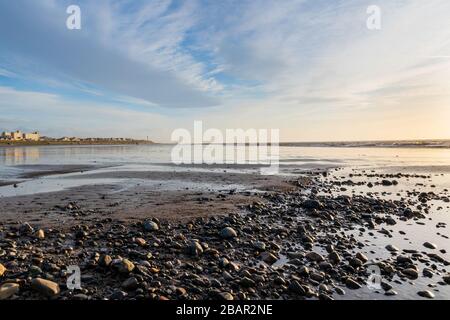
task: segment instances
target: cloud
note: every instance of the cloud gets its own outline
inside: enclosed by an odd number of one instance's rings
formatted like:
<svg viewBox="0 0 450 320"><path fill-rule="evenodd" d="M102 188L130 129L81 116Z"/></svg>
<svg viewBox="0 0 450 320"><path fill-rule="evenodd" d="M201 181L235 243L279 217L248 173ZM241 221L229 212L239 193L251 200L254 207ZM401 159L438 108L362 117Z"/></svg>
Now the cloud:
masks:
<svg viewBox="0 0 450 320"><path fill-rule="evenodd" d="M185 82L172 72L160 68L156 65L136 60L117 50L113 50L98 41L95 34L91 33L87 25L81 31L70 31L65 28L65 7L61 6L56 8L41 6L35 2L18 0L13 2L0 2L0 44L4 55L18 56L29 61L28 68L45 75L51 73L73 80L87 83L106 90L144 100L165 107L187 108L212 106L218 104L219 100L191 84Z"/></svg>

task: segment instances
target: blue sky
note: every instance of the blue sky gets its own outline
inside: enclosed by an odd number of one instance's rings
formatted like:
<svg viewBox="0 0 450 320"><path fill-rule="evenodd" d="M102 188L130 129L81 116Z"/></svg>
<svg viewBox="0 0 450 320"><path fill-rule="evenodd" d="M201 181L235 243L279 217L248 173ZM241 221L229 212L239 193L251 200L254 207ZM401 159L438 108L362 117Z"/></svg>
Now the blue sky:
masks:
<svg viewBox="0 0 450 320"><path fill-rule="evenodd" d="M82 1L48 0L0 0L0 130L38 130L47 135L149 137L158 141L169 141L171 131L177 128L192 128L193 120L204 120L205 127L224 128L279 128L282 141L293 141L450 138L450 19L450 2L445 0L385 0L377 1L271 0L225 1L115 0ZM66 7L75 3L81 8L82 30L66 29ZM381 8L381 30L366 29L367 7L374 4Z"/></svg>

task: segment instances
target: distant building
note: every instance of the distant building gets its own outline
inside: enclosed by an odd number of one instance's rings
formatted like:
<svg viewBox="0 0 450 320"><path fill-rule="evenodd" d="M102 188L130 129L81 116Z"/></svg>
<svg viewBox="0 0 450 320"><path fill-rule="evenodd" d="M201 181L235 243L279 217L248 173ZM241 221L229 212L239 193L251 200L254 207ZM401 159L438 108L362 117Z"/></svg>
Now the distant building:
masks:
<svg viewBox="0 0 450 320"><path fill-rule="evenodd" d="M18 130L12 133L12 140L17 141L23 140L23 133L19 130Z"/></svg>
<svg viewBox="0 0 450 320"><path fill-rule="evenodd" d="M14 132L3 132L1 136L0 137L1 140L16 141L20 141L24 140L29 141L39 141L40 139L40 135L38 132L28 133L23 133L19 130L18 130Z"/></svg>
<svg viewBox="0 0 450 320"><path fill-rule="evenodd" d="M38 132L34 132L32 133L24 133L23 135L23 139L29 141L39 141L40 139L40 134Z"/></svg>

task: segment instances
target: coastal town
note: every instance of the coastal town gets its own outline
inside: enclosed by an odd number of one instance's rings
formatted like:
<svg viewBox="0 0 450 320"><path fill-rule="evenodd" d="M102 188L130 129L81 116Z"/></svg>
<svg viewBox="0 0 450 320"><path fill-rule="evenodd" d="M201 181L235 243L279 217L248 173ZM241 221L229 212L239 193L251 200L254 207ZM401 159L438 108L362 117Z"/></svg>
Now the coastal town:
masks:
<svg viewBox="0 0 450 320"><path fill-rule="evenodd" d="M0 137L0 144L22 144L26 143L33 144L60 144L64 143L71 144L71 143L76 144L99 144L101 143L108 144L147 143L154 143L149 140L139 140L130 138L112 137L108 138L92 137L83 138L77 137L68 137L66 136L58 138L43 136L37 131L29 133L22 132L20 129L15 131L3 131Z"/></svg>

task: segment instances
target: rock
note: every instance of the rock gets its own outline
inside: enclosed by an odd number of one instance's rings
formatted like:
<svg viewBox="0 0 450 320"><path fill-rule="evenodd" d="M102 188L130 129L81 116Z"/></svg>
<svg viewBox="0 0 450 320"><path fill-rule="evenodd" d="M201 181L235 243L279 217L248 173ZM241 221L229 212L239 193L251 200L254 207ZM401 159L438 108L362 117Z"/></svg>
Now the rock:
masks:
<svg viewBox="0 0 450 320"><path fill-rule="evenodd" d="M20 288L19 284L13 283L6 283L0 286L0 300L4 300L9 298L14 295L18 293Z"/></svg>
<svg viewBox="0 0 450 320"><path fill-rule="evenodd" d="M129 278L122 283L122 288L127 291L131 291L137 289L137 288L139 284L138 280L134 277L130 277L132 278Z"/></svg>
<svg viewBox="0 0 450 320"><path fill-rule="evenodd" d="M350 278L347 278L345 283L348 288L354 290L362 288L360 287L362 286L353 279L349 277Z"/></svg>
<svg viewBox="0 0 450 320"><path fill-rule="evenodd" d="M31 281L31 287L35 290L48 297L52 297L57 296L60 292L60 288L58 284L52 281L43 279L41 278L36 278Z"/></svg>
<svg viewBox="0 0 450 320"><path fill-rule="evenodd" d="M35 236L36 234L36 238L40 239L41 240L45 239L45 234L44 230L40 229L36 232Z"/></svg>
<svg viewBox="0 0 450 320"><path fill-rule="evenodd" d="M393 252L398 252L399 250L398 248L393 245L390 244L385 247L388 251Z"/></svg>
<svg viewBox="0 0 450 320"><path fill-rule="evenodd" d="M224 239L231 239L237 237L237 233L234 229L230 227L225 227L227 228L223 228L220 232L220 237Z"/></svg>
<svg viewBox="0 0 450 320"><path fill-rule="evenodd" d="M333 264L337 264L342 260L340 256L337 252L333 251L329 254L328 258Z"/></svg>
<svg viewBox="0 0 450 320"><path fill-rule="evenodd" d="M450 284L450 275L445 275L443 278L443 280L446 284Z"/></svg>
<svg viewBox="0 0 450 320"><path fill-rule="evenodd" d="M425 247L429 249L437 249L437 248L436 244L430 243L431 242L426 242L422 245Z"/></svg>
<svg viewBox="0 0 450 320"><path fill-rule="evenodd" d="M127 259L124 259L120 260L116 263L112 265L114 266L119 273L127 274L133 271L135 267L135 266L132 262Z"/></svg>
<svg viewBox="0 0 450 320"><path fill-rule="evenodd" d="M261 251L265 251L266 249L266 244L263 242L259 241L255 241L253 244L253 246L256 250Z"/></svg>
<svg viewBox="0 0 450 320"><path fill-rule="evenodd" d="M297 280L292 280L294 281L291 281L288 288L289 288L289 290L299 295L305 296L304 295L306 294L306 290L305 289Z"/></svg>
<svg viewBox="0 0 450 320"><path fill-rule="evenodd" d="M152 221L149 220L144 222L143 227L145 231L150 232L159 230L159 228L158 224L153 221Z"/></svg>
<svg viewBox="0 0 450 320"><path fill-rule="evenodd" d="M319 254L313 251L306 253L305 257L312 261L319 262L321 262L325 260L322 255Z"/></svg>
<svg viewBox="0 0 450 320"><path fill-rule="evenodd" d="M354 256L363 263L366 263L368 260L368 258L363 254L359 252Z"/></svg>
<svg viewBox="0 0 450 320"><path fill-rule="evenodd" d="M412 268L409 268L402 270L402 273L410 279L417 279L419 274L418 271Z"/></svg>
<svg viewBox="0 0 450 320"><path fill-rule="evenodd" d="M316 200L311 199L307 199L309 200L304 201L302 205L304 208L309 209L314 209L319 210L323 208L323 204Z"/></svg>
<svg viewBox="0 0 450 320"><path fill-rule="evenodd" d="M220 293L219 294L220 298L227 301L231 301L235 299L234 298L232 294L228 292L222 292Z"/></svg>
<svg viewBox="0 0 450 320"><path fill-rule="evenodd" d="M135 239L136 244L137 244L142 247L144 247L146 244L146 240L142 238L139 238L139 237Z"/></svg>
<svg viewBox="0 0 450 320"><path fill-rule="evenodd" d="M423 275L424 276L430 278L432 278L434 274L434 273L431 269L427 268L424 268L422 273Z"/></svg>
<svg viewBox="0 0 450 320"><path fill-rule="evenodd" d="M255 286L255 282L251 279L247 277L243 277L245 278L242 278L239 282L242 287L248 288L253 287Z"/></svg>
<svg viewBox="0 0 450 320"><path fill-rule="evenodd" d="M357 258L353 258L351 259L350 259L349 263L352 267L357 268L359 268L363 266L363 262Z"/></svg>
<svg viewBox="0 0 450 320"><path fill-rule="evenodd" d="M26 222L20 226L19 231L22 234L33 234L34 232L34 228L27 222Z"/></svg>
<svg viewBox="0 0 450 320"><path fill-rule="evenodd" d="M305 266L301 266L298 271L298 274L302 276L308 277L310 273L309 269L307 269L309 268Z"/></svg>
<svg viewBox="0 0 450 320"><path fill-rule="evenodd" d="M269 252L264 252L260 254L260 258L265 262L268 264L274 264L278 259L275 255Z"/></svg>
<svg viewBox="0 0 450 320"><path fill-rule="evenodd" d="M398 255L396 261L397 259L397 263L402 264L411 264L413 263L412 259L406 256L400 255Z"/></svg>
<svg viewBox="0 0 450 320"><path fill-rule="evenodd" d="M186 252L190 255L195 256L201 255L203 253L203 249L199 242L194 240L189 242L186 248Z"/></svg>
<svg viewBox="0 0 450 320"><path fill-rule="evenodd" d="M427 290L423 291L419 291L418 294L419 296L430 299L432 299L436 296L433 293Z"/></svg>
<svg viewBox="0 0 450 320"><path fill-rule="evenodd" d="M391 181L387 180L382 180L381 184L384 186L392 186L393 184Z"/></svg>
<svg viewBox="0 0 450 320"><path fill-rule="evenodd" d="M0 262L0 277L2 277L6 271L6 269Z"/></svg>
<svg viewBox="0 0 450 320"><path fill-rule="evenodd" d="M387 296L394 296L398 294L395 290L391 289L385 292L386 297Z"/></svg>
<svg viewBox="0 0 450 320"><path fill-rule="evenodd" d="M111 256L103 254L99 257L99 265L103 267L107 267L111 264L112 260Z"/></svg>

